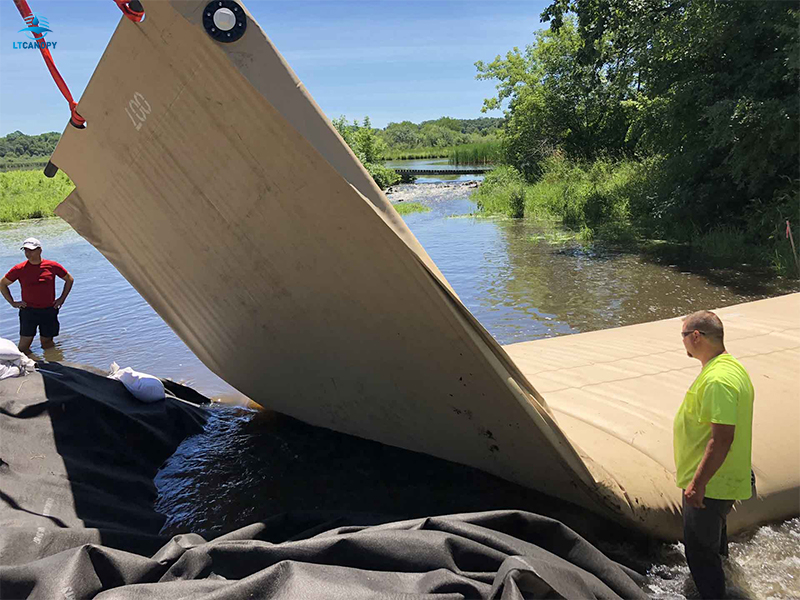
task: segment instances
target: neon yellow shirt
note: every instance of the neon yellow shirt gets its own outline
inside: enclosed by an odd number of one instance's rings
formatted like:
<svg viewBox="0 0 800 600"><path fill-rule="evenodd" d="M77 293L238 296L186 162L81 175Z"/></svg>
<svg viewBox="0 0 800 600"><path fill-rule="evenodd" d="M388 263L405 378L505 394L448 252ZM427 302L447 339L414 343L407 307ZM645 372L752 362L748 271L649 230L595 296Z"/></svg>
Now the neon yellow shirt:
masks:
<svg viewBox="0 0 800 600"><path fill-rule="evenodd" d="M735 425L735 436L725 461L706 486L706 498L731 500L745 500L751 496L751 458L754 391L750 378L741 363L728 354L721 354L707 363L688 391L674 419L674 455L677 473L676 479L678 487L685 489L692 480L705 452L706 447L711 435L711 423Z"/></svg>

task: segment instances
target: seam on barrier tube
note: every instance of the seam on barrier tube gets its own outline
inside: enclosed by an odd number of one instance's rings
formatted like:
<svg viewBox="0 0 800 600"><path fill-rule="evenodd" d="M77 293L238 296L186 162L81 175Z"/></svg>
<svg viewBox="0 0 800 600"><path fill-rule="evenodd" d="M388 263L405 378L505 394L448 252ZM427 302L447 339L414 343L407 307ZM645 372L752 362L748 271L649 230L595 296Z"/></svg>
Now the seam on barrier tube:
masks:
<svg viewBox="0 0 800 600"><path fill-rule="evenodd" d="M614 331L614 328L610 329L574 334L567 336L562 336L555 338L547 338L512 344L507 347L513 350L516 347L526 347L543 346L556 340L566 340L572 337L572 335L579 335L590 336L597 333ZM767 332L762 332L755 335L737 338L729 340L736 343L774 336L794 339L798 336L789 334L800 331L796 329L774 330ZM661 351L639 354L633 354L629 356L607 360L587 361L584 365L609 364L622 360L626 360L672 354L672 350L659 350ZM631 326L629 327L634 327L650 324L650 322ZM569 352L570 349L557 348L558 351L565 351ZM537 371L537 374L550 371ZM600 344L600 346L606 346L609 344ZM657 321L651 323L659 323Z"/></svg>
<svg viewBox="0 0 800 600"><path fill-rule="evenodd" d="M697 366L690 366L677 369L667 369L650 373L646 373L633 376L588 383L576 386L567 386L548 390L549 394L571 389L583 389L590 386L625 381L630 381L644 377L654 376L666 373L687 371L688 370L695 370ZM586 367L605 365L609 365L624 360L633 360L630 358L624 358L614 360L594 363L590 363L565 369L542 371L537 372L533 375L538 375L545 376L552 373L562 373L567 370L578 369ZM737 360L769 355L777 353L800 350L800 346L794 346L773 350L766 352L760 352L748 354L737 354ZM640 355L635 358L653 357L672 353L662 352L648 355Z"/></svg>
<svg viewBox="0 0 800 600"><path fill-rule="evenodd" d="M663 468L669 473L675 474L671 469L649 453L645 451L640 447L629 442L623 437L616 432L606 427L600 426L596 423L578 414L568 410L556 409L559 412L586 424L590 426L594 429L599 430L620 441L649 459Z"/></svg>
<svg viewBox="0 0 800 600"><path fill-rule="evenodd" d="M635 417L642 422L648 427L653 426L665 432L670 432L672 425L672 418L666 414L656 412L648 407L639 405L625 401L621 405L615 397L605 397L600 393L596 393L594 400L595 402ZM559 403L554 404L554 410L561 413L568 414L567 408L573 409L577 408L574 403L566 403L566 407ZM624 406L635 408L641 410L641 413L634 410L626 410Z"/></svg>

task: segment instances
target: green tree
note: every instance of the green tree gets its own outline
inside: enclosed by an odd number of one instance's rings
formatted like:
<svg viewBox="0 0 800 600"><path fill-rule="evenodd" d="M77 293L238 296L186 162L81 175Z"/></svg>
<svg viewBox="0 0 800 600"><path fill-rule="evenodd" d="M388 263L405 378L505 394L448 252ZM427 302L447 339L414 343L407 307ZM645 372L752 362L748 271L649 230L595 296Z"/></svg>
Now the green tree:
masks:
<svg viewBox="0 0 800 600"><path fill-rule="evenodd" d="M656 0L554 0L542 15L554 32L572 28L569 13L577 13L581 49L577 59L584 64L614 64L609 77L636 90L628 105L635 115L630 134L640 153L664 155L664 190L646 209L662 216L667 223L691 223L701 232L724 222L748 228L756 239L767 235L786 218L797 219L797 205L787 199L797 198L800 158L800 118L798 100L800 85L800 13L795 2L772 1Z"/></svg>
<svg viewBox="0 0 800 600"><path fill-rule="evenodd" d="M422 139L419 133L419 127L415 124L409 121L404 121L400 123L389 123L382 133L383 138L389 147L400 149L409 149L419 147Z"/></svg>
<svg viewBox="0 0 800 600"><path fill-rule="evenodd" d="M436 147L446 147L453 146L461 142L461 135L450 128L431 122L422 126L420 133L425 146Z"/></svg>
<svg viewBox="0 0 800 600"><path fill-rule="evenodd" d="M348 125L345 116L338 117L331 122L345 141L350 147L381 189L385 188L398 182L401 178L395 171L384 166L379 161L386 148L385 143L378 136L376 130L372 128L369 117L365 117L363 124L359 125L358 120L354 121L352 125Z"/></svg>
<svg viewBox="0 0 800 600"><path fill-rule="evenodd" d="M57 143L60 138L60 134L52 132L31 136L24 134L18 130L0 138L0 157L8 160L36 158L42 159L51 155L54 150Z"/></svg>
<svg viewBox="0 0 800 600"><path fill-rule="evenodd" d="M355 130L355 150L362 162L371 163L377 163L386 149L385 143L377 134L377 130L372 128L369 117L365 117L361 126L354 122Z"/></svg>
<svg viewBox="0 0 800 600"><path fill-rule="evenodd" d="M534 42L523 51L516 47L504 57L498 56L490 63L476 62L477 78L483 80L497 80L497 96L484 101L484 111L506 107L506 124L503 136L506 149L506 159L529 177L536 176L542 159L555 149L561 149L570 157L588 159L594 158L601 154L625 154L634 147L629 132L632 110L627 101L634 97L629 81L612 77L613 67L608 63L611 58L603 49L608 41L602 37L595 45L601 48L601 60L588 62L578 59L586 49L573 19L566 18L557 30L536 31Z"/></svg>
<svg viewBox="0 0 800 600"><path fill-rule="evenodd" d="M432 125L436 125L441 127L458 133L462 133L462 121L460 120L449 117L439 117L441 118L431 121L425 121L421 123L422 128L423 127L428 124Z"/></svg>

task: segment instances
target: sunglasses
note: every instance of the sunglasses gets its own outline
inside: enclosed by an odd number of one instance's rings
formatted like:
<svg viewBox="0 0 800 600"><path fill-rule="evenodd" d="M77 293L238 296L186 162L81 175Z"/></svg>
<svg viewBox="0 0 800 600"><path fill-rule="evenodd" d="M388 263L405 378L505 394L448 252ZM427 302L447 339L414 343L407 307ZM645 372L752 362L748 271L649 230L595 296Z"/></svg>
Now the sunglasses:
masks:
<svg viewBox="0 0 800 600"><path fill-rule="evenodd" d="M684 338L689 335L695 332L696 331L700 334L702 335L706 335L706 332L701 331L697 330L690 330L692 331L682 331L681 334Z"/></svg>

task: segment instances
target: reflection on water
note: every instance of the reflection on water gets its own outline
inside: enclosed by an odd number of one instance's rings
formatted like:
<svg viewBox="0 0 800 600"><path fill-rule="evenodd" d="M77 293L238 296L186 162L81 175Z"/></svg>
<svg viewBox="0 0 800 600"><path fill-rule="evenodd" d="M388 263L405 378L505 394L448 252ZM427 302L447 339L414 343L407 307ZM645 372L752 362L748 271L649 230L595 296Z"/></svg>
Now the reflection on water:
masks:
<svg viewBox="0 0 800 600"><path fill-rule="evenodd" d="M674 317L705 308L717 308L800 290L798 282L769 276L763 272L705 267L681 250L665 255L647 256L597 244L586 246L574 241L551 242L553 227L522 220L471 216L476 205L468 199L472 188L464 184L398 185L389 199L419 202L431 208L431 212L409 214L405 221L445 275L464 303L501 344L627 325Z"/></svg>
<svg viewBox="0 0 800 600"><path fill-rule="evenodd" d="M507 219L476 217L470 196L475 184L465 180L396 186L390 195L392 201L418 201L432 210L407 216L405 220L472 313L502 344L669 318L703 308L721 307L798 290L798 284L746 269L709 268L684 252L646 256L596 244L585 246L571 241L547 242L552 231L540 225ZM223 531L290 509L325 509L407 514L431 514L499 508L518 508L550 514L589 535L598 528L597 518L472 469L312 427L271 413L221 407L215 408L203 434L186 441L158 477L159 508L169 516L167 531ZM43 240L45 257L60 261L76 278L76 284L60 315L63 334L44 358L87 364L106 370L111 362L187 382L208 396L230 396L238 394L203 366L106 260L59 219L0 226L0 271L24 260L19 248L21 240L32 235ZM758 528L733 541L730 570L743 598L800 598L800 519L773 526ZM683 598L688 576L680 545L625 545L619 540L602 548L614 558L649 569L649 592L661 599ZM16 312L4 304L0 308L0 336L17 340L18 324Z"/></svg>

